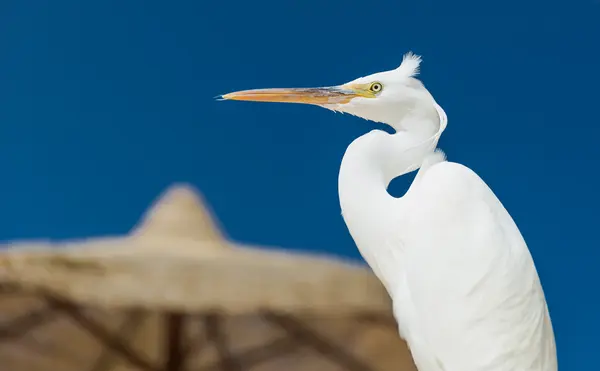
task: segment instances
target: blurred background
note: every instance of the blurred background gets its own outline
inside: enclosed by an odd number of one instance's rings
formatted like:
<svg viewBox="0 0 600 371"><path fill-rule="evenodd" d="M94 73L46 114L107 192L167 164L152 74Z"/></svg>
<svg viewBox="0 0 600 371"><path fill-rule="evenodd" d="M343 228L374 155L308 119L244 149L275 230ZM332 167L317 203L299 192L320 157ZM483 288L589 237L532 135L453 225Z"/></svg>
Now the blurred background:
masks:
<svg viewBox="0 0 600 371"><path fill-rule="evenodd" d="M310 106L215 101L215 95L248 88L338 84L371 73L396 67L407 50L423 55L421 78L448 115L449 125L439 144L450 160L470 166L490 185L518 224L534 256L545 289L557 337L560 369L570 370L598 369L598 291L600 254L597 233L600 181L596 173L600 152L595 140L600 131L598 115L600 0L525 2L512 0L491 4L436 1L344 1L338 0L172 1L7 1L0 2L0 239L63 238L126 233L153 199L173 182L190 182L202 191L232 239L243 242L323 252L361 259L341 218L337 193L337 173L345 148L353 139L378 125ZM401 194L413 177L393 181L392 193Z"/></svg>

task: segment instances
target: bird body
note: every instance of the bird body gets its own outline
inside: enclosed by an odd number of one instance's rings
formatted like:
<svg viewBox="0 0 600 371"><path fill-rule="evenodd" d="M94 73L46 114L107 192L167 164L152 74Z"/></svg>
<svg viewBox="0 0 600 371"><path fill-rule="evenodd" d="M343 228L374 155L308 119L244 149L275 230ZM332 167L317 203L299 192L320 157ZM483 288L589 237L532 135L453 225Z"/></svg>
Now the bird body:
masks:
<svg viewBox="0 0 600 371"><path fill-rule="evenodd" d="M343 218L361 254L390 294L400 336L406 340L419 371L557 371L557 363L554 335L544 294L531 254L516 224L493 192L477 174L463 165L446 161L444 153L436 149L438 141L447 124L446 114L416 77L421 58L409 53L398 68L360 78L339 86L323 88L249 90L225 95L225 99L303 103L315 104L331 110L347 112L372 121L384 122L396 130L394 134L375 129L353 141L344 154L339 175L339 198ZM395 198L386 191L390 180L417 169L417 174L404 197Z"/></svg>
<svg viewBox="0 0 600 371"><path fill-rule="evenodd" d="M553 332L543 292L531 255L513 220L486 184L472 171L462 165L444 161L442 156L429 155L429 166L421 168L409 191L401 199L391 199L384 211L381 204L372 203L359 215L342 201L342 214L352 236L365 259L385 285L393 299L395 316L400 334L409 344L414 360L420 371L464 370L469 371L552 371L557 369ZM389 213L399 217L382 221L377 216ZM365 234L365 225L377 224Z"/></svg>

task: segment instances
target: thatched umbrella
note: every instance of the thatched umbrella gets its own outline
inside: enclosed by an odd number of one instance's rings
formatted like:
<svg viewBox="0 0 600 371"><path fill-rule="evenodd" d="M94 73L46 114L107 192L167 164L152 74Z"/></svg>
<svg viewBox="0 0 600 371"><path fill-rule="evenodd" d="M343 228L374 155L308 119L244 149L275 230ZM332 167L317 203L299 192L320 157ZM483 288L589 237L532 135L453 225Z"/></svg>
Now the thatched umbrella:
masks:
<svg viewBox="0 0 600 371"><path fill-rule="evenodd" d="M399 340L388 296L379 282L365 267L330 258L238 245L224 238L197 193L188 186L178 185L171 188L146 214L139 225L128 236L61 242L15 242L4 245L0 251L0 368L4 371L120 371L128 370L179 371L224 370L230 371L359 370L416 370L404 342Z"/></svg>

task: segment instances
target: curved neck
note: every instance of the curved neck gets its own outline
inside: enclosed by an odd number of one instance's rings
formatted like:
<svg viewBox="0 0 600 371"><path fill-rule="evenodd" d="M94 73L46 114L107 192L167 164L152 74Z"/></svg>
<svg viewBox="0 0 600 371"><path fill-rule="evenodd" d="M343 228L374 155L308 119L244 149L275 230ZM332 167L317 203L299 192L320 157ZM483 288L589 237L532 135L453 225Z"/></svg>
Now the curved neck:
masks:
<svg viewBox="0 0 600 371"><path fill-rule="evenodd" d="M394 178L406 174L419 168L425 158L435 150L439 139L447 125L447 117L442 108L434 102L431 110L415 110L406 115L400 123L391 126L397 131L391 135L382 131L374 130L358 138L350 144L342 160L339 177L339 183L340 199L343 195L349 201L369 197L386 198L391 197L387 192L388 185Z"/></svg>
<svg viewBox="0 0 600 371"><path fill-rule="evenodd" d="M400 236L402 223L397 219L402 217L403 198L396 199L386 191L390 181L396 177L418 169L426 157L434 151L440 136L446 126L446 117L442 109L436 105L436 116L419 114L407 116L399 126L406 129L391 135L379 130L375 130L356 139L348 148L343 158L340 170L338 187L342 214L349 230L362 255L386 287L390 290L390 283L385 278L394 276L385 274L385 264L391 257L382 256L387 249L383 248L376 252L371 250L374 243L383 245L388 242L383 238L389 238L391 228ZM416 125L420 125L421 130L409 130Z"/></svg>

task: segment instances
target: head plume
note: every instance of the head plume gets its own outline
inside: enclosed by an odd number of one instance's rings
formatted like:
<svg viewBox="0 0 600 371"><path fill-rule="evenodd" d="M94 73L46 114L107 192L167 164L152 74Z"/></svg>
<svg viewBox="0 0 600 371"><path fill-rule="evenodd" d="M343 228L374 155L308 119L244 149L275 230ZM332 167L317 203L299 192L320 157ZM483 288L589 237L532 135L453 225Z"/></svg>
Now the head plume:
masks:
<svg viewBox="0 0 600 371"><path fill-rule="evenodd" d="M411 52L407 52L403 57L403 59L400 65L396 70L396 71L407 77L414 77L419 74L419 70L420 64L422 60L420 56L416 55Z"/></svg>

